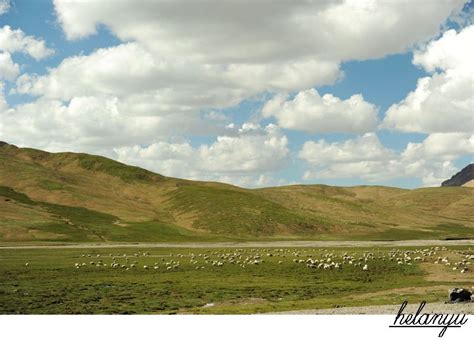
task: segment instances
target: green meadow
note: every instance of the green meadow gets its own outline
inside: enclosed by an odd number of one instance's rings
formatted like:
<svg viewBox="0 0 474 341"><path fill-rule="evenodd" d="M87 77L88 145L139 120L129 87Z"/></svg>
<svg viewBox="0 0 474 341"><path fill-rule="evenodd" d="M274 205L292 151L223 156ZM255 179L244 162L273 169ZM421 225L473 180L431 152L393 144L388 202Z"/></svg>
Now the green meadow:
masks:
<svg viewBox="0 0 474 341"><path fill-rule="evenodd" d="M440 256L449 257L455 260L474 254L468 247L459 246L445 251L433 248L286 248L204 249L161 248L143 249L128 248L116 249L30 249L0 250L0 314L226 314L257 313L350 306L388 304L398 304L407 299L411 302L444 300L455 276L458 285L472 285L472 275L459 273L439 264L435 270L427 268ZM339 265L327 269L309 266L310 260ZM442 275L440 279L429 279L433 272ZM423 261L414 261L415 257L424 255ZM403 259L403 264L399 264L397 258Z"/></svg>
<svg viewBox="0 0 474 341"><path fill-rule="evenodd" d="M0 246L40 246L69 245L76 248L0 249L0 314L201 314L259 313L335 307L400 303L405 299L439 301L445 298L447 288L454 285L469 285L474 282L470 264L462 263L470 250L461 246L448 250L429 248L416 249L364 248L310 249L298 248L210 248L186 248L183 243L241 242L334 240L339 241L383 241L417 239L438 240L474 238L474 189L465 187L424 188L411 190L379 186L336 187L321 185L298 185L257 189L247 189L221 183L183 180L164 176L98 156L73 153L52 153L0 143ZM139 249L138 243L174 243L178 248ZM137 243L137 248L81 248L86 244L119 245ZM454 259L440 264L436 256Z"/></svg>

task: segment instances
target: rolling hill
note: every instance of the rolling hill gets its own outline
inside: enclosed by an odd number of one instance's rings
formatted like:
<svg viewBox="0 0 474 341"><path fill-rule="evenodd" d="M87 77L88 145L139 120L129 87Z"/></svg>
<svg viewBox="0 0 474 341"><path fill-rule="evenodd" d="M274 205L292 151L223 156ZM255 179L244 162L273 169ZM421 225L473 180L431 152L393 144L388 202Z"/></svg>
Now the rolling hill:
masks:
<svg viewBox="0 0 474 341"><path fill-rule="evenodd" d="M411 190L378 186L336 187L321 185L299 185L259 189L245 189L222 183L192 181L167 177L136 167L129 166L103 157L78 153L50 153L38 150L18 147L0 142L0 243L118 242L274 239L357 239L380 240L428 238L474 238L474 220L472 216L474 205L474 188L463 187L426 188Z"/></svg>

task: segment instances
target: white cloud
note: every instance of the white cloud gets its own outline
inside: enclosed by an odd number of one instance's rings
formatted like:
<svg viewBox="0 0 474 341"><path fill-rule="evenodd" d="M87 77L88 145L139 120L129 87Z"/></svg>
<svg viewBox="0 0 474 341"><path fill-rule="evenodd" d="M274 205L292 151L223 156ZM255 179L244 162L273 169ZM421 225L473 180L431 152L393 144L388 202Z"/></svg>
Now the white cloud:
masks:
<svg viewBox="0 0 474 341"><path fill-rule="evenodd" d="M225 78L241 87L251 90L254 94L263 91L286 91L297 90L317 85L331 84L343 75L339 69L339 65L337 61L330 61L314 59L303 59L297 61L277 62L266 64L230 64L223 70Z"/></svg>
<svg viewBox="0 0 474 341"><path fill-rule="evenodd" d="M176 135L185 134L195 134L199 132L214 134L224 130L225 122L221 122L219 117L203 116L189 116L185 114L170 115L162 117L150 115L131 115L123 111L117 98L112 96L94 97L75 97L68 103L42 98L33 102L16 106L0 113L0 139L23 146L31 146L52 151L80 151L112 155L112 147L129 146L131 142L141 144L150 144L158 137L168 137L171 131L178 131Z"/></svg>
<svg viewBox="0 0 474 341"><path fill-rule="evenodd" d="M312 141L305 142L299 154L300 158L314 165L326 165L334 163L346 163L363 160L366 161L381 161L390 159L393 155L392 151L385 148L374 133L368 133L359 137L341 142L328 143L324 140L320 140L316 142Z"/></svg>
<svg viewBox="0 0 474 341"><path fill-rule="evenodd" d="M293 59L312 56L341 60L375 58L391 53L402 52L417 42L425 40L437 34L441 23L454 13L458 13L466 1L456 0L429 2L397 1L304 1L284 0L277 3L267 0L247 2L237 1L224 1L219 5L210 0L191 2L185 0L148 2L137 5L134 0L81 2L72 2L65 0L54 0L59 21L69 39L78 39L94 34L98 25L103 24L124 41L139 41L142 45L166 55L187 55L199 60L214 63L254 63Z"/></svg>
<svg viewBox="0 0 474 341"><path fill-rule="evenodd" d="M299 157L307 162L311 168L304 173L303 178L308 180L318 178L322 179L341 178L362 178L366 180L373 181L380 179L382 177L383 165L388 164L395 158L395 153L382 145L377 136L373 133L368 133L359 137L340 142L328 143L324 140L315 141L306 141L299 153Z"/></svg>
<svg viewBox="0 0 474 341"><path fill-rule="evenodd" d="M218 136L215 142L211 144L204 144L193 148L188 142L180 142L176 143L159 141L144 147L137 145L130 147L114 148L115 153L120 161L144 167L169 176L212 180L229 182L249 187L273 184L279 181L266 174L277 171L287 165L289 153L287 138L273 124L263 128L254 124L245 124L236 131L234 136Z"/></svg>
<svg viewBox="0 0 474 341"><path fill-rule="evenodd" d="M116 108L116 101L112 98L74 98L67 106L58 101L41 100L17 106L0 115L0 126L4 127L0 134L2 139L19 145L33 146L51 151L66 149L91 151L91 147L95 148L108 147L121 143L121 139L137 137L144 133L148 129L153 129L156 121L139 118L123 117ZM139 127L138 132L133 130Z"/></svg>
<svg viewBox="0 0 474 341"><path fill-rule="evenodd" d="M156 114L182 109L194 111L204 108L223 107L235 105L245 98L267 90L293 90L303 84L324 84L332 81L339 73L338 64L313 61L306 61L291 63L284 65L239 65L231 64L225 65L199 64L185 56L175 56L171 58L153 54L136 43L127 43L112 47L100 49L87 56L67 57L59 66L43 76L29 75L25 74L18 80L17 92L67 100L76 96L87 96L99 94L136 98L143 104L143 96L151 106L155 103L164 103ZM78 74L84 75L78 78Z"/></svg>
<svg viewBox="0 0 474 341"><path fill-rule="evenodd" d="M3 78L3 80L14 81L18 75L20 71L20 69L19 65L13 62L9 53L0 51L0 82Z"/></svg>
<svg viewBox="0 0 474 341"><path fill-rule="evenodd" d="M140 166L166 175L185 178L228 182L247 187L251 187L283 183L268 174L284 168L289 160L288 140L275 125L269 125L263 128L258 125L247 123L240 128L230 125L226 129L223 124L219 130L210 131L210 134L223 133L212 143L193 147L187 142L167 142L170 130L177 130L184 135L192 134L194 129L202 125L198 130L205 131L211 125L217 126L223 119L217 114L208 115L198 122L189 117L177 115L160 116L137 116L123 115L116 97L75 97L67 105L57 100L41 99L31 103L9 108L0 95L0 139L21 146L29 146L51 151L69 151L86 152L104 155L131 164ZM131 147L129 141L134 141ZM160 138L164 140L156 142Z"/></svg>
<svg viewBox="0 0 474 341"><path fill-rule="evenodd" d="M373 131L377 124L377 108L372 104L364 100L363 96L359 94L351 96L349 99L343 100L330 94L326 94L321 96L314 88L299 92L292 100L286 100L285 95L278 95L266 103L262 110L263 117L268 117L272 116L276 117L280 127L311 132L364 132Z"/></svg>
<svg viewBox="0 0 474 341"><path fill-rule="evenodd" d="M89 96L93 93L121 96L147 96L147 100L164 102L171 112L181 105L190 110L232 106L247 98L266 91L296 91L333 82L341 76L339 66L342 60L373 58L402 51L416 43L437 34L440 25L447 17L461 9L463 1L453 0L435 4L411 4L410 9L399 3L376 1L365 3L354 1L323 2L285 1L276 4L267 0L255 1L250 6L247 2L226 1L219 7L212 1L189 2L185 1L136 3L130 0L115 2L110 1L78 2L55 0L54 4L59 21L69 39L83 38L95 33L97 25L105 25L126 44L97 51L89 56L68 58L48 75L41 77L23 76L17 91L67 100L75 96ZM387 33L397 32L397 36L386 40ZM358 20L344 21L349 13ZM77 78L77 73L88 76ZM423 13L421 20L418 14Z"/></svg>
<svg viewBox="0 0 474 341"><path fill-rule="evenodd" d="M469 134L448 133L444 134L430 134L422 143L409 143L401 154L389 149L382 145L375 134L369 134L342 142L328 143L323 140L315 142L309 141L305 143L298 156L307 162L309 168L302 177L307 180L314 179L359 178L373 182L378 182L390 179L409 178L420 178L424 186L439 186L442 181L451 176L456 169L454 166L453 161L464 155L474 154L474 136Z"/></svg>
<svg viewBox="0 0 474 341"><path fill-rule="evenodd" d="M8 104L6 101L4 93L4 84L0 79L0 116L2 112L7 110L8 106ZM0 135L1 133L1 129L0 130ZM1 128L1 124L0 127Z"/></svg>
<svg viewBox="0 0 474 341"><path fill-rule="evenodd" d="M16 93L39 96L39 103L13 110L19 121L10 120L9 136L14 135L16 140L31 140L24 127L16 126L23 122L29 127L36 126L44 116L31 108L46 112L48 100L56 110L71 111L69 102L92 102L96 114L89 112L83 117L93 116L96 127L121 127L118 118L124 123L148 121L159 139L168 130L168 136L183 135L179 123L184 125L184 131L194 131L203 134L221 129L214 126L226 123L214 120L206 126L201 118L202 113L238 105L241 101L266 92L291 92L331 83L341 77L340 63L346 60L374 58L402 51L437 34L441 25L451 14L459 12L463 2L456 0L407 6L403 3L380 1L361 2L355 1L319 2L295 1L271 2L267 0L251 2L226 1L219 6L213 1L143 2L138 7L135 1L118 1L71 2L56 0L54 4L58 19L68 39L83 38L95 33L97 25L104 25L123 42L119 45L97 50L88 55L70 56L43 75L23 74L17 79ZM365 132L374 127L376 109L357 95L343 101L326 95L327 102L335 101L328 110L320 99L325 126L319 127L319 116L314 112L304 113L297 125L311 126L312 131L327 131L334 130ZM50 125L65 128L54 133L41 133L36 137L45 139L36 143L66 147L71 140L70 148L78 146L71 137L70 130L92 135L87 139L85 135L81 140L96 141L103 148L103 141L85 121L78 122L78 128L68 127L60 115L51 114ZM26 52L36 58L41 58L51 53L42 40L37 40L5 25L0 34L0 46L9 53ZM150 133L144 128L131 130L123 127L125 132L119 142L113 137L108 145L123 146L127 137L129 144L150 144ZM112 98L119 116L111 116L107 102ZM355 20L345 20L349 15Z"/></svg>
<svg viewBox="0 0 474 341"><path fill-rule="evenodd" d="M445 71L450 69L459 68L473 69L472 62L474 55L474 48L468 43L473 41L474 35L474 24L463 29L458 33L452 29L447 31L437 40L431 41L421 50L415 51L413 61L415 65L422 66L426 71L431 72L436 71L437 69Z"/></svg>
<svg viewBox="0 0 474 341"><path fill-rule="evenodd" d="M27 54L34 58L34 59L39 60L51 55L55 52L46 46L44 41L33 37L25 35L23 31L19 29L14 30L10 26L6 25L0 28L0 51L4 51L10 53L14 53L19 52Z"/></svg>
<svg viewBox="0 0 474 341"><path fill-rule="evenodd" d="M54 1L59 21L69 39L82 38L95 33L97 25L104 25L123 41L121 45L97 50L89 55L66 58L60 65L41 76L25 74L18 79L16 92L67 101L76 97L111 96L118 98L117 104L125 116L149 115L196 114L203 111L234 106L243 100L264 92L279 92L296 91L331 83L341 77L339 66L343 60L374 58L401 51L438 33L440 24L450 15L459 11L463 1L452 0L434 4L411 5L409 10L402 4L384 1L365 3L354 1L325 2L285 1L277 4L266 0L249 3L226 1L224 6L216 6L214 1L186 2L181 1L137 3L125 0L120 2L104 1L84 2ZM354 127L342 126L345 131L367 131L374 123L374 108L357 95L336 105L343 111L348 108L355 112L353 119ZM325 113L326 131L332 129L330 114ZM358 20L341 20L349 14ZM338 118L348 118L341 114L333 114ZM6 31L13 35L8 26Z"/></svg>
<svg viewBox="0 0 474 341"><path fill-rule="evenodd" d="M474 154L474 135L467 133L435 133L430 135L421 143L409 143L402 154L402 159L407 160L428 159L436 159L445 161L456 160L459 156Z"/></svg>
<svg viewBox="0 0 474 341"><path fill-rule="evenodd" d="M389 173L393 177L399 176L408 177L408 176L421 178L422 182L424 186L440 186L441 182L449 178L459 170L455 167L453 162L461 157L474 154L474 135L471 133L435 133L428 135L421 143L408 143L405 149L401 152L391 168Z"/></svg>
<svg viewBox="0 0 474 341"><path fill-rule="evenodd" d="M373 182L390 179L391 177L386 174L381 173L387 169L388 162L374 161L356 161L346 163L332 164L319 168L312 168L304 172L303 179L307 180L322 179L362 179Z"/></svg>
<svg viewBox="0 0 474 341"><path fill-rule="evenodd" d="M426 133L443 132L472 132L474 128L474 62L474 24L457 33L453 30L446 31L441 38L430 43L423 49L415 53L413 62L422 67L428 72L434 73L430 76L419 79L416 89L408 94L404 100L397 104L392 105L387 111L383 127L395 129L406 132L422 132Z"/></svg>
<svg viewBox="0 0 474 341"><path fill-rule="evenodd" d="M50 70L49 74L42 76L24 74L17 79L16 93L39 95L43 101L49 100L72 101L79 98L87 98L88 102L103 103L103 98L114 98L115 104L124 122L134 121L139 117L146 117L154 122L153 126L158 138L166 133L170 136L193 132L199 135L219 132L226 123L226 117L202 117L202 112L236 105L244 99L262 92L268 87L291 86L280 79L274 69L259 70L267 75L252 84L250 75L257 71L251 69L240 72L236 66L204 65L194 64L185 57L169 60L155 56L135 43L128 43L117 46L98 50L90 55L66 58L57 68ZM338 68L323 64L312 64L308 67L319 67L320 73L314 73L315 77L325 77L334 72L338 73ZM109 109L95 106L96 114L94 121L102 119L101 125L107 124ZM148 139L140 138L133 134L124 134L124 138L130 138L130 143L151 143ZM71 136L68 129L63 129L64 138L56 137L64 140ZM307 73L303 67L293 72ZM51 121L60 116L50 115ZM34 116L30 121L37 122L38 118ZM314 77L310 77L309 83L316 81ZM304 78L294 74L295 79ZM83 132L91 134L89 129ZM288 71L292 73L290 64ZM23 130L19 126L18 133ZM79 127L84 122L78 122Z"/></svg>
<svg viewBox="0 0 474 341"><path fill-rule="evenodd" d="M245 187L261 187L283 183L266 174L250 173L245 171L234 173L212 171L205 168L209 164L200 153L200 147L194 147L188 142L168 142L160 141L145 147L136 145L135 146L118 148L115 149L115 156L119 161L138 166L169 176L194 180L203 180L223 182Z"/></svg>
<svg viewBox="0 0 474 341"><path fill-rule="evenodd" d="M422 182L425 187L439 187L442 182L452 177L451 176L459 171L453 164L452 162L448 161L440 162L435 163L437 168L433 169L425 169L422 175Z"/></svg>
<svg viewBox="0 0 474 341"><path fill-rule="evenodd" d="M0 0L0 15L2 15L6 13L10 10L10 0Z"/></svg>
<svg viewBox="0 0 474 341"><path fill-rule="evenodd" d="M201 160L202 167L206 170L213 172L224 173L234 173L267 171L280 169L286 162L289 151L287 137L281 134L275 125L269 125L262 130L257 126L244 125L237 137L231 136L222 136L218 137L216 142L210 146L204 145L199 148L199 153Z"/></svg>
<svg viewBox="0 0 474 341"><path fill-rule="evenodd" d="M304 173L303 178L307 180L322 179L356 179L360 178L378 184L383 181L394 179L409 178L420 179L423 187L436 187L440 186L441 182L451 177L458 170L451 161L436 161L428 162L424 160L415 161L408 164L404 164L396 160L391 160L386 162L374 161L361 161L336 165L331 165L326 168L319 170L309 170Z"/></svg>
<svg viewBox="0 0 474 341"><path fill-rule="evenodd" d="M0 96L0 138L16 144L33 146L53 151L70 150L100 153L170 175L192 178L226 181L247 186L279 183L272 173L287 165L289 154L287 137L275 126L260 127L249 123L237 130L219 111L263 93L300 93L292 100L279 96L267 103L264 112L267 116L275 116L282 127L313 132L341 131L362 133L373 131L377 123L377 109L359 94L344 100L330 95L321 96L311 88L332 83L342 77L340 66L343 61L370 59L404 51L437 35L441 25L450 15L458 13L465 1L453 0L425 2L399 1L275 1L264 0L249 2L224 0L221 4L208 0L196 2L180 0L137 3L133 0L78 2L54 0L55 9L60 23L68 39L80 39L95 33L98 26L104 26L121 40L120 45L96 50L88 55L70 56L43 75L23 74L16 81L16 93L38 96L33 102L9 108ZM327 159L324 164L308 156L314 170L349 163L358 172L366 170L372 180L380 176L384 162L399 162L399 157L381 145L372 133L350 142L335 145L321 141L307 144ZM54 52L42 41L5 25L0 31L0 48L4 57L20 52L41 60ZM182 135L217 135L215 142L195 147L181 140ZM19 72L7 62L0 66L3 79L13 81ZM428 154L429 147L413 147L414 153ZM436 63L444 65L441 61L423 61L418 64ZM356 154L364 154L369 158L359 160ZM451 77L446 70L442 75Z"/></svg>
<svg viewBox="0 0 474 341"><path fill-rule="evenodd" d="M190 178L196 178L200 173L195 169L196 159L196 150L187 142L181 142L173 143L160 141L151 144L145 147L139 145L123 147L114 149L118 160L125 163L142 167L159 173L168 176Z"/></svg>

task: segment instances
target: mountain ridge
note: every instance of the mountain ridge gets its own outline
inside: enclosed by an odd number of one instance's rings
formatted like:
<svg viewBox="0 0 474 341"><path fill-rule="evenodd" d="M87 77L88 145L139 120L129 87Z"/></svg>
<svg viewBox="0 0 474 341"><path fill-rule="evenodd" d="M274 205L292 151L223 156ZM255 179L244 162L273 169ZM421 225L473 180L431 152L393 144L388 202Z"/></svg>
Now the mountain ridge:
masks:
<svg viewBox="0 0 474 341"><path fill-rule="evenodd" d="M467 188L428 188L411 190L380 186L339 187L323 185L296 185L255 189L246 189L224 183L186 180L168 177L103 157L81 153L52 153L30 148L21 148L5 143L0 143L0 217L0 242L149 241L187 241L191 240L280 238L287 239L393 239L474 236L474 222L471 217L474 190Z"/></svg>
<svg viewBox="0 0 474 341"><path fill-rule="evenodd" d="M444 187L462 186L466 185L470 187L474 187L472 183L474 179L474 164L471 163L458 172L449 179L443 182L442 182L441 186Z"/></svg>

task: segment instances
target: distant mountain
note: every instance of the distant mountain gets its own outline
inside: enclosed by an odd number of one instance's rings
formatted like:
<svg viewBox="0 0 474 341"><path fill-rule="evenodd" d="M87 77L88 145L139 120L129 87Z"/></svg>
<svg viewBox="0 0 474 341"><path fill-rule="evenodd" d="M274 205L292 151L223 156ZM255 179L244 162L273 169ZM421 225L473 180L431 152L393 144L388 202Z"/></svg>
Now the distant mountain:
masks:
<svg viewBox="0 0 474 341"><path fill-rule="evenodd" d="M474 237L474 188L457 187L443 188L426 188L411 190L379 186L336 187L323 185L298 185L257 189L246 189L222 183L185 180L163 176L141 168L127 165L104 157L78 153L52 153L0 143L0 243L21 242L61 243L68 242L147 242L275 239L318 239L373 240Z"/></svg>
<svg viewBox="0 0 474 341"><path fill-rule="evenodd" d="M469 164L469 165L462 169L461 171L457 173L448 180L444 181L441 185L443 187L452 187L461 186L470 187L474 187L474 164Z"/></svg>

